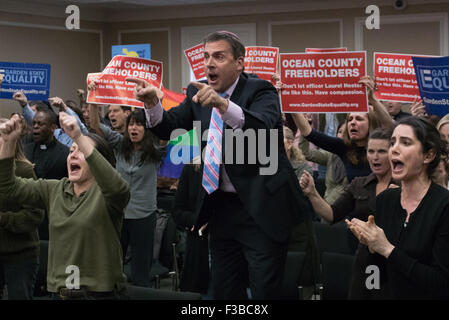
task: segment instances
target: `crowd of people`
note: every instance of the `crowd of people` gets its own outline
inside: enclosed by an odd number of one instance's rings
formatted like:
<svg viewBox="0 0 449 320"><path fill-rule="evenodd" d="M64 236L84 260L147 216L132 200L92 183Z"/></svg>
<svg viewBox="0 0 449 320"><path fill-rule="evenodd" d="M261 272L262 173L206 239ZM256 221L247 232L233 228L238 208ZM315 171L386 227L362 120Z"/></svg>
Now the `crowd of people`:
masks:
<svg viewBox="0 0 449 320"><path fill-rule="evenodd" d="M189 84L184 102L167 111L162 108L163 95L159 89L140 79L128 78L135 84L134 97L144 103L144 109L115 105L98 107L85 101L85 90L77 89L79 102L54 97L46 101L29 101L22 91L12 95L22 111L0 119L0 295L6 291L8 299L33 299L39 263L39 240L49 241L47 289L52 299L127 299L127 285L151 287L159 188L158 170L166 152L165 145L174 129L192 130L195 121L202 121L201 136L205 133L207 140L202 142L203 160L200 164L186 164L180 177L172 187L178 189L170 212L180 231L188 235L181 267L180 290L198 292L217 300L238 299L280 299L288 251L305 252L305 262L297 284L312 288L320 277L320 256L313 223L343 224L347 226L347 236L339 241L347 242L355 257L348 299L449 299L449 115L441 118L429 115L419 98L410 105L410 114L401 103L377 100L375 82L367 75L359 80L368 92L369 113L327 114L281 114L279 92L284 89L278 75L272 75L276 85L244 72L245 47L234 33L219 31L204 38L204 66L207 80ZM243 162L222 163L226 152L233 152L234 160L242 150L229 150L224 142L224 130L276 130L278 167L274 175L259 174L266 164L250 160L250 146L245 144ZM375 265L380 269L380 286L373 291L366 286L366 267ZM67 267L76 267L78 277L75 287L68 285ZM257 134L256 149L271 142L268 133L265 140ZM124 275L124 266L131 256L131 278ZM95 90L95 83L90 83L87 90ZM104 118L100 109L108 110Z"/></svg>

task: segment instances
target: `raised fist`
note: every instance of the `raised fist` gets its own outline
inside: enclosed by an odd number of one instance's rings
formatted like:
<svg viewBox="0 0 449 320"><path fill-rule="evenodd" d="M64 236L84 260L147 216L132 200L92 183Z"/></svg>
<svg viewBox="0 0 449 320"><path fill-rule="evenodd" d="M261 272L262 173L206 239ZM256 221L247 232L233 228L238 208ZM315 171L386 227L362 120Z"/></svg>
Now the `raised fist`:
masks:
<svg viewBox="0 0 449 320"><path fill-rule="evenodd" d="M16 91L13 95L13 99L19 102L19 104L23 107L25 107L28 103L28 101L26 95L22 92L24 91Z"/></svg>

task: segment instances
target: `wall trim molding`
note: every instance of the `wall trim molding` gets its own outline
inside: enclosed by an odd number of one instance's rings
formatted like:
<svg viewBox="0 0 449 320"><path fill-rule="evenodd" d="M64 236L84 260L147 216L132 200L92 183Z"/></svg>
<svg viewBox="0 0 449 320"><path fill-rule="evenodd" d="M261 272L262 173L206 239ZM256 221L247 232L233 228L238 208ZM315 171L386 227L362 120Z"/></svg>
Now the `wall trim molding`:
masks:
<svg viewBox="0 0 449 320"><path fill-rule="evenodd" d="M168 71L169 77L168 86L171 90L172 88L172 80L173 76L172 72L173 68L171 68L172 61L171 34L171 29L168 27L165 27L161 28L154 28L132 29L124 29L118 30L118 44L121 45L122 43L122 34L129 33L134 33L155 32L162 32L166 31L167 32L168 48Z"/></svg>

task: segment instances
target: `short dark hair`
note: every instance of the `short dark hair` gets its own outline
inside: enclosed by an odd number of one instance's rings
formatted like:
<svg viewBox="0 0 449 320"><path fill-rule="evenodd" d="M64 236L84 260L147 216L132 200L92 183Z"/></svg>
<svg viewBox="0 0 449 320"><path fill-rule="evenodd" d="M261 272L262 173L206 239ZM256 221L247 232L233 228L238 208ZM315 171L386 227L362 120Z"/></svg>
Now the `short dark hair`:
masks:
<svg viewBox="0 0 449 320"><path fill-rule="evenodd" d="M435 158L429 164L427 168L427 173L429 177L430 177L438 166L441 158L447 155L446 142L444 139L442 139L439 132L433 124L427 120L415 117L408 117L400 120L396 125L396 127L400 125L407 125L411 127L416 137L421 144L422 145L423 153L433 150L435 154Z"/></svg>
<svg viewBox="0 0 449 320"><path fill-rule="evenodd" d="M105 139L98 135L90 132L85 135L94 141L95 147L102 156L115 168L116 164L116 160L113 149L111 147Z"/></svg>
<svg viewBox="0 0 449 320"><path fill-rule="evenodd" d="M369 140L371 139L386 140L390 141L393 131L393 130L389 128L385 128L379 127L372 131L369 136Z"/></svg>
<svg viewBox="0 0 449 320"><path fill-rule="evenodd" d="M37 109L38 108L50 108L50 104L43 101L37 100L33 100L28 103L30 107L31 106L35 105Z"/></svg>
<svg viewBox="0 0 449 320"><path fill-rule="evenodd" d="M129 106L120 105L121 109L124 111L132 111L131 107Z"/></svg>
<svg viewBox="0 0 449 320"><path fill-rule="evenodd" d="M203 40L203 44L205 45L206 43L220 41L220 40L224 40L228 42L232 50L233 55L234 59L238 59L240 56L245 57L245 47L240 40L238 36L231 32L227 31L216 31L206 36Z"/></svg>
<svg viewBox="0 0 449 320"><path fill-rule="evenodd" d="M58 126L58 118L56 114L52 108L47 106L44 104L38 104L36 107L36 114L39 112L46 114L46 115L49 119L51 123L57 126Z"/></svg>

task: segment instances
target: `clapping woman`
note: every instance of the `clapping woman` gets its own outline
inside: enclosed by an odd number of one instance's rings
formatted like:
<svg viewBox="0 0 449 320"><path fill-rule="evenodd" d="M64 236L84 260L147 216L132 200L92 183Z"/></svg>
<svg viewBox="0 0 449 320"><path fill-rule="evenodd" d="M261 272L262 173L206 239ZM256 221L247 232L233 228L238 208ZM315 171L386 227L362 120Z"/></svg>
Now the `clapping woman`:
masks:
<svg viewBox="0 0 449 320"><path fill-rule="evenodd" d="M346 222L361 244L356 257L350 293L350 298L359 299L449 299L449 191L433 182L430 177L440 162L440 157L446 153L445 144L434 126L425 120L413 117L409 117L400 121L395 128L391 140L389 155L393 179L401 183L400 188L390 188L377 196L375 216L369 216L366 222L355 218Z"/></svg>

